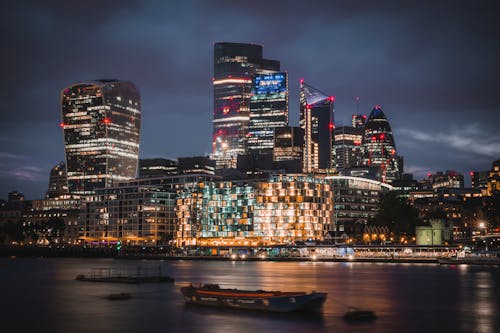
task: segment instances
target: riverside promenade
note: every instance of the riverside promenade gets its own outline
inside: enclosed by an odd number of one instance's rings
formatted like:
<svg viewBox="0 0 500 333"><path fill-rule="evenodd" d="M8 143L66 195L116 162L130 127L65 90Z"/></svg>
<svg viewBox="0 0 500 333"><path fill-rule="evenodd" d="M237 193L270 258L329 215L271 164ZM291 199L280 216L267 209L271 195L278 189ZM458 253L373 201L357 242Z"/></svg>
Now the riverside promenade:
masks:
<svg viewBox="0 0 500 333"><path fill-rule="evenodd" d="M467 264L500 265L500 255L497 251L468 253L455 246L432 246L398 245L382 246L360 245L356 246L336 245L309 245L305 246L244 247L197 247L175 248L158 246L150 247L125 247L119 250L114 246L87 247L81 246L0 246L0 256L7 257L74 257L97 258L111 258L127 260L210 260L233 261L291 261L345 262L400 263L447 264Z"/></svg>

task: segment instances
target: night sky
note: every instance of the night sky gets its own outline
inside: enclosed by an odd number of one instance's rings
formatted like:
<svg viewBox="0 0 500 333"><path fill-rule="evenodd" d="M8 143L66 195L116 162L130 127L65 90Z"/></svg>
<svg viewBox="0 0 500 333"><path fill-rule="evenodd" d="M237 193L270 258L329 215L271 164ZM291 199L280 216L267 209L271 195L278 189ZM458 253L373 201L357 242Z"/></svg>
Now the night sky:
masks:
<svg viewBox="0 0 500 333"><path fill-rule="evenodd" d="M308 84L336 97L335 120L337 126L349 125L351 115L356 112L355 96L360 96L359 112L368 114L376 103L381 105L393 129L398 153L405 157L405 170L419 178L428 172L453 169L468 175L469 170L489 170L493 160L500 158L500 12L496 1L393 1L177 1L11 1L0 10L1 48L0 198L6 198L9 191L18 190L29 199L42 198L47 188L50 168L65 158L58 96L62 88L73 83L102 78L114 78L133 81L140 88L142 99L142 125L140 158L206 155L211 149L213 94L211 82L213 74L213 45L217 42L250 42L264 45L264 58L280 60L282 69L289 73L291 125L297 125L299 79L303 77Z"/></svg>

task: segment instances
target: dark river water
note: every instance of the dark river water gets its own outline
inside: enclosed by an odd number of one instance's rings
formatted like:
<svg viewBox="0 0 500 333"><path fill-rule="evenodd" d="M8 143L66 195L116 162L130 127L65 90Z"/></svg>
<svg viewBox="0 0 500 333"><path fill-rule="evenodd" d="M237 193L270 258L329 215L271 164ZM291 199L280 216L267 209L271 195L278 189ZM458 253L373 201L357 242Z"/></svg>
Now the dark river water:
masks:
<svg viewBox="0 0 500 333"><path fill-rule="evenodd" d="M297 262L165 261L133 261L108 259L0 258L0 332L241 332L467 332L500 333L500 267L446 266L423 264L396 264ZM218 283L221 287L290 291L323 291L329 293L322 313L318 315L298 314L276 314L186 306L178 289L188 282ZM148 270L159 270L175 278L175 283L129 285L81 282L74 279L77 274L89 274L91 268L110 267ZM376 321L365 323L347 323L341 317L349 306L374 310L379 317ZM131 292L131 300L111 301L105 298L110 293Z"/></svg>

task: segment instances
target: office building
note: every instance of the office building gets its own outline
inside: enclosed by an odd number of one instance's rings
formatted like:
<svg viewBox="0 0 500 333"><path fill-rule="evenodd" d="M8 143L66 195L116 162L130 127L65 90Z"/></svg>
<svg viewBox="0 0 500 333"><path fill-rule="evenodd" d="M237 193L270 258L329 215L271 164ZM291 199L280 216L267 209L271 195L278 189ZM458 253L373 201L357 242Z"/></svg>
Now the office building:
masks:
<svg viewBox="0 0 500 333"><path fill-rule="evenodd" d="M115 182L137 177L141 115L141 102L139 92L133 83L115 80L99 80L94 82L77 83L62 90L61 97L62 120L61 125L63 131L66 154L66 164L69 192L75 194L85 194L92 193L94 189L110 186Z"/></svg>
<svg viewBox="0 0 500 333"><path fill-rule="evenodd" d="M273 175L267 178L227 181L200 182L199 187L180 192L177 207L177 216L179 220L179 228L176 241L178 246L195 245L215 246L234 245L263 245L290 244L299 240L315 239L320 241L332 226L331 214L333 207L332 192L331 187L324 177L304 175Z"/></svg>
<svg viewBox="0 0 500 333"><path fill-rule="evenodd" d="M99 244L115 243L119 241L129 245L156 245L171 244L176 235L177 230L176 203L179 191L183 190L190 191L189 187L197 187L198 185L213 179L213 176L205 175L180 175L155 178L147 178L118 182L112 187L96 189L94 194L86 195L82 200L82 206L79 219L84 231L84 243Z"/></svg>
<svg viewBox="0 0 500 333"><path fill-rule="evenodd" d="M178 174L182 175L183 174L200 174L215 175L215 161L211 159L207 156L194 156L192 157L182 157L178 158Z"/></svg>
<svg viewBox="0 0 500 333"><path fill-rule="evenodd" d="M274 145L274 133L275 129L284 127L288 125L288 86L287 73L279 72L281 73L254 75L252 81L252 93L250 101L250 115L248 141L248 152L252 151L262 153L272 153Z"/></svg>
<svg viewBox="0 0 500 333"><path fill-rule="evenodd" d="M178 163L177 161L164 158L152 158L148 159L139 159L139 178L154 178L175 175L178 173Z"/></svg>
<svg viewBox="0 0 500 333"><path fill-rule="evenodd" d="M216 162L217 168L236 168L237 155L246 154L248 149L247 144L248 140L250 116L250 101L252 93L252 79L253 75L276 73L280 71L280 61L263 59L263 49L261 45L237 43L229 43L221 42L214 45L214 76L213 80L214 94L213 128L212 147L212 157Z"/></svg>
<svg viewBox="0 0 500 333"><path fill-rule="evenodd" d="M352 115L352 127L357 128L362 128L365 126L366 122L366 115L356 114L357 115Z"/></svg>
<svg viewBox="0 0 500 333"><path fill-rule="evenodd" d="M49 187L46 196L48 198L55 198L63 195L68 194L67 176L66 171L66 166L64 162L60 162L55 166L51 169L50 173L49 182Z"/></svg>
<svg viewBox="0 0 500 333"><path fill-rule="evenodd" d="M362 152L361 148L361 144L363 137L364 131L362 127L341 126L334 129L334 140L336 164L337 169L340 173L346 169L360 166L361 161Z"/></svg>
<svg viewBox="0 0 500 333"><path fill-rule="evenodd" d="M362 144L362 155L361 165L367 167L375 167L380 168L381 177L381 181L390 183L393 180L399 179L403 170L399 170L402 163L402 159L398 157L392 131L388 121L380 106L375 106L371 112L364 127L364 134Z"/></svg>
<svg viewBox="0 0 500 333"><path fill-rule="evenodd" d="M379 209L381 197L382 193L386 193L394 189L391 185L374 180L365 178L345 176L332 176L327 178L332 187L334 204L333 217L333 229L339 237L344 234L359 241L362 239L365 229L371 219L375 217Z"/></svg>
<svg viewBox="0 0 500 333"><path fill-rule="evenodd" d="M335 170L334 145L334 138L333 133L334 127L334 96L328 96L322 92L301 80L300 91L300 115L299 124L305 133L303 155L303 169L305 173L318 172L328 172Z"/></svg>

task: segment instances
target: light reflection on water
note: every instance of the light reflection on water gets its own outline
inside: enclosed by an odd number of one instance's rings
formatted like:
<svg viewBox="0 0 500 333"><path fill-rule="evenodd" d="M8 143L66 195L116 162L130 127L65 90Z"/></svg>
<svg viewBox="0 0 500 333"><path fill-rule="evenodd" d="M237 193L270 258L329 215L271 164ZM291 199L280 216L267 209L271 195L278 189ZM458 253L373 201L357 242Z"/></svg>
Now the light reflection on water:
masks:
<svg viewBox="0 0 500 333"><path fill-rule="evenodd" d="M131 261L107 259L19 259L0 259L2 295L1 309L12 331L93 332L234 332L368 332L476 332L491 333L500 331L499 302L500 269L467 266L412 265L356 263L311 262L171 261ZM216 283L229 288L329 292L322 315L294 314L273 314L185 306L179 291L180 285L191 283ZM76 274L89 274L91 267L127 267L133 269L138 266L151 269L161 266L162 271L176 278L176 283L131 285L87 283L74 280ZM344 322L341 317L349 305L374 310L380 318L376 322L352 324ZM130 300L110 302L104 296L119 292L129 292L134 297ZM26 308L37 309L28 317Z"/></svg>

